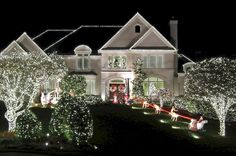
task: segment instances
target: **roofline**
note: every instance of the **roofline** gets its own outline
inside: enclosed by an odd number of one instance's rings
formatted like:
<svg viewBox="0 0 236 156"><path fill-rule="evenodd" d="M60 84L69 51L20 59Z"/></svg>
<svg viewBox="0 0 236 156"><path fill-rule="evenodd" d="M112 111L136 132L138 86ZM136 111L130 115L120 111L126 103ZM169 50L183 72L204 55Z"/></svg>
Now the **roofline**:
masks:
<svg viewBox="0 0 236 156"><path fill-rule="evenodd" d="M14 39L5 49L0 52L0 56L7 52L8 49L14 44L20 48L23 52L26 52Z"/></svg>
<svg viewBox="0 0 236 156"><path fill-rule="evenodd" d="M195 62L185 55L183 54L178 54L179 57L183 57L189 61L195 63Z"/></svg>
<svg viewBox="0 0 236 156"><path fill-rule="evenodd" d="M102 27L100 28L107 27L123 27L120 25L82 25L80 26L75 29L48 29L42 33L38 35L33 39L35 39L43 35L50 30L51 31L71 31L70 33L64 36L50 45L46 48L43 50L46 51L52 47L65 39L76 32L82 28L89 28Z"/></svg>
<svg viewBox="0 0 236 156"><path fill-rule="evenodd" d="M21 42L23 39L23 37L27 37L33 44L35 46L47 57L49 58L49 56L44 52L45 51L41 49L31 38L31 36L30 38L26 32L25 32L19 37L18 38L16 41L17 42Z"/></svg>
<svg viewBox="0 0 236 156"><path fill-rule="evenodd" d="M40 37L46 33L49 32L62 31L62 32L67 31L72 31L75 29L48 29L44 31L33 38L32 39L34 40Z"/></svg>
<svg viewBox="0 0 236 156"><path fill-rule="evenodd" d="M177 51L177 49L163 36L153 25L142 37L133 44L130 48L131 49L144 39L146 38L144 37L146 37L152 32L156 34L163 42L169 44L170 47Z"/></svg>
<svg viewBox="0 0 236 156"><path fill-rule="evenodd" d="M113 36L113 37L106 42L98 51L98 52L108 45L109 43L113 41L124 28L130 23L138 16L141 21L143 21L144 25L148 26L152 26L146 19L137 12L123 27L114 35Z"/></svg>

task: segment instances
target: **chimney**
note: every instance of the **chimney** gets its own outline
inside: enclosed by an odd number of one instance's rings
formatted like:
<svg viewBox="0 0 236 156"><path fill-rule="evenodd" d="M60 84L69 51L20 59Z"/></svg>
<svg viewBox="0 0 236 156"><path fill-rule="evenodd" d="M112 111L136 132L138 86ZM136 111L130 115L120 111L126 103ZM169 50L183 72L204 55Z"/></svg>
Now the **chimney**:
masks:
<svg viewBox="0 0 236 156"><path fill-rule="evenodd" d="M174 17L171 17L173 18L169 21L170 31L170 41L175 48L178 49L178 20L174 19Z"/></svg>

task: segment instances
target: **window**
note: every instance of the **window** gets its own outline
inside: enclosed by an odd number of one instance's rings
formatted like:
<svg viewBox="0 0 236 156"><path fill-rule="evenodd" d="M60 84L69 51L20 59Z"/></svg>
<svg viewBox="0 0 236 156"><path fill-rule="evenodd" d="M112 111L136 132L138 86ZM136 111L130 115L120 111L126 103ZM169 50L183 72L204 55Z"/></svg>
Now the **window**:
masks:
<svg viewBox="0 0 236 156"><path fill-rule="evenodd" d="M140 33L141 32L141 28L140 25L136 25L135 28L135 33Z"/></svg>
<svg viewBox="0 0 236 156"><path fill-rule="evenodd" d="M86 94L90 94L89 95L91 94L94 95L95 93L95 80L86 80L87 85L86 90Z"/></svg>
<svg viewBox="0 0 236 156"><path fill-rule="evenodd" d="M109 56L108 59L108 68L113 69L126 69L127 63L127 57L125 56Z"/></svg>
<svg viewBox="0 0 236 156"><path fill-rule="evenodd" d="M84 55L80 55L78 61L78 68L81 70L86 70L90 69L90 62L89 55L88 55L82 54Z"/></svg>
<svg viewBox="0 0 236 156"><path fill-rule="evenodd" d="M162 79L155 77L150 77L146 79L145 79L143 83L144 92L145 96L148 96L152 94L153 92L154 91L164 88L164 81Z"/></svg>
<svg viewBox="0 0 236 156"><path fill-rule="evenodd" d="M163 68L164 64L163 66L163 56L159 55L161 56L144 56L144 62L143 67L146 68Z"/></svg>

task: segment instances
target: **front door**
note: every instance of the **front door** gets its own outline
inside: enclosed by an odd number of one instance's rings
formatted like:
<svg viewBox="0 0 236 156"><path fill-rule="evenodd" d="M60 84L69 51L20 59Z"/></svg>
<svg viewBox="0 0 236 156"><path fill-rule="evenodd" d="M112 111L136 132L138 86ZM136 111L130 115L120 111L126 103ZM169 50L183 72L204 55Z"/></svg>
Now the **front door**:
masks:
<svg viewBox="0 0 236 156"><path fill-rule="evenodd" d="M125 102L124 98L125 94L125 85L124 83L120 84L114 83L110 83L109 86L109 100L113 102L115 104L124 104Z"/></svg>

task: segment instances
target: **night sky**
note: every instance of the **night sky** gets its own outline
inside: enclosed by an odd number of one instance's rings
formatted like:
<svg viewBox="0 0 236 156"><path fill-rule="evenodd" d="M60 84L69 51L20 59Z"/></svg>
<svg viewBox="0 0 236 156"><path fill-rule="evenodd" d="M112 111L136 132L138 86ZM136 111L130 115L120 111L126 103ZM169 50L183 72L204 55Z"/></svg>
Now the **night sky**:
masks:
<svg viewBox="0 0 236 156"><path fill-rule="evenodd" d="M154 26L169 40L169 32L168 21L173 16L179 20L179 47L180 53L183 53L190 57L198 59L201 57L224 56L236 56L236 48L235 44L236 30L235 17L236 13L235 5L226 1L222 2L202 2L198 0L196 3L194 1L188 2L175 2L163 0L159 2L158 0L150 2L146 0L141 2L135 1L127 3L127 1L110 1L106 2L98 1L73 1L67 0L67 2L40 1L20 2L21 3L11 2L8 4L0 2L1 25L0 34L0 49L5 48L11 41L15 39L25 31L32 37L49 28L75 28L81 25L91 24L98 25L103 25L107 24L114 25L124 25L137 11Z"/></svg>

